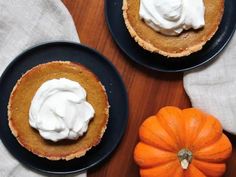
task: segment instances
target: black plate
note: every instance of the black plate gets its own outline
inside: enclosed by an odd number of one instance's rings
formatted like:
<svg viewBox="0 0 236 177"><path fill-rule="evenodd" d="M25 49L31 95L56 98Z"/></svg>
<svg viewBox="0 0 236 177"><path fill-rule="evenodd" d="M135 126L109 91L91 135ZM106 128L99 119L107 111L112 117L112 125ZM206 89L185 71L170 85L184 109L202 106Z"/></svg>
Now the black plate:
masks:
<svg viewBox="0 0 236 177"><path fill-rule="evenodd" d="M112 64L104 57L94 50L76 43L60 42L53 42L34 47L24 52L20 55L7 67L0 80L0 132L1 138L4 144L13 156L19 160L22 163L32 168L43 172L57 174L66 174L84 171L100 163L114 151L121 139L127 125L128 105L126 90L121 78ZM10 94L14 86L23 73L35 66L39 64L49 62L56 60L64 60L78 62L85 66L95 73L105 87L107 92L110 105L110 115L107 129L100 144L94 148L93 148L83 157L69 161L51 161L37 156L31 153L21 146L11 132L8 126L7 113L7 106Z"/></svg>
<svg viewBox="0 0 236 177"><path fill-rule="evenodd" d="M219 28L217 32L211 40L206 44L202 50L189 56L178 59L168 59L162 55L150 53L139 46L130 35L124 23L122 12L122 0L105 0L105 11L106 21L113 38L124 53L129 56L130 59L139 64L143 66L152 70L167 72L175 72L186 71L195 68L204 64L211 60L224 48L231 38L235 30L236 24L236 0L225 0L225 10L223 18Z"/></svg>

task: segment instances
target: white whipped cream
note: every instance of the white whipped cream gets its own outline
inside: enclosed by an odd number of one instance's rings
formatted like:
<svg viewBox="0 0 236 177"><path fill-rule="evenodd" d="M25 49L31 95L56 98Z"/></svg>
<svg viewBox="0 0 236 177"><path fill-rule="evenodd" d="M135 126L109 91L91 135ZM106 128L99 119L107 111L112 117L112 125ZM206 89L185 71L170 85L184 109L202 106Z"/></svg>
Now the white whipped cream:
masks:
<svg viewBox="0 0 236 177"><path fill-rule="evenodd" d="M64 78L56 79L49 80L42 84L38 90L32 100L29 112L29 122L32 127L38 130L41 136L45 139L50 140L55 142L64 139L76 139L84 134L87 130L89 122L93 117L95 112L91 104L86 101L86 92L82 86L78 83Z"/></svg>
<svg viewBox="0 0 236 177"><path fill-rule="evenodd" d="M204 14L205 16L205 8L203 0L140 0L140 7L139 14L141 18L145 21L145 23L155 30L166 35L176 35L180 34L183 30L187 30L191 28L195 29L199 29L205 25Z"/></svg>

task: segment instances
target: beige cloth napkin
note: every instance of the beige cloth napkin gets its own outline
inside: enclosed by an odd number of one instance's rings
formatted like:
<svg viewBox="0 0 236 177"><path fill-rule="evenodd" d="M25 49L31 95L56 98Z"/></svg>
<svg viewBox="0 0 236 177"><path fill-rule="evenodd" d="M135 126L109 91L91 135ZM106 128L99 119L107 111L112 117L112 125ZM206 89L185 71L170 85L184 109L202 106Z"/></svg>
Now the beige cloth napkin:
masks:
<svg viewBox="0 0 236 177"><path fill-rule="evenodd" d="M186 72L184 76L184 87L192 103L192 106L199 108L217 117L222 124L224 129L232 134L236 134L236 35L234 35L232 39L228 45L224 50L217 58L214 63L204 67L194 70L190 72Z"/></svg>
<svg viewBox="0 0 236 177"><path fill-rule="evenodd" d="M12 60L17 55L24 50L34 45L49 41L61 40L65 40L79 42L79 38L77 34L76 29L70 14L66 8L60 0L0 0L0 75L6 67ZM40 177L45 175L39 174L30 170L23 166L16 160L11 156L5 148L0 139L0 157L1 161L0 166L0 177ZM72 175L75 177L86 177L86 173L78 175Z"/></svg>

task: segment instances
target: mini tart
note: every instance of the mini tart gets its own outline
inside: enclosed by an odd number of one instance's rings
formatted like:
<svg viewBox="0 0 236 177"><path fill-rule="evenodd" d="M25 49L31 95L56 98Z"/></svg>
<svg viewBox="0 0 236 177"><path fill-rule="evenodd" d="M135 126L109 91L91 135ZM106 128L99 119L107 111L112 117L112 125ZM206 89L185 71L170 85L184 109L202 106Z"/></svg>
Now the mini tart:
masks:
<svg viewBox="0 0 236 177"><path fill-rule="evenodd" d="M123 16L128 30L131 35L140 46L147 50L151 52L158 53L165 56L170 57L180 57L189 55L194 52L201 50L204 44L209 40L210 40L217 30L222 18L224 10L224 0L204 0L205 8L205 25L202 29L196 30L191 29L187 31L182 32L179 36L170 36L164 35L155 31L150 27L142 20L140 19L139 12L140 4L140 0L123 0Z"/></svg>
<svg viewBox="0 0 236 177"><path fill-rule="evenodd" d="M83 156L91 148L99 143L105 131L109 115L109 106L107 96L103 86L95 75L86 68L78 63L56 61L43 64L41 64L33 68L27 72L19 79L10 96L8 107L8 117L10 129L20 144L28 150L37 155L52 160L58 160L62 159L67 160ZM29 125L29 109L33 98L37 90L44 82L56 78L66 78L80 83L87 93L87 101L92 105L95 110L95 117L90 121L88 129L85 135L84 135L77 140L62 140L56 143L42 138L37 130L33 128Z"/></svg>

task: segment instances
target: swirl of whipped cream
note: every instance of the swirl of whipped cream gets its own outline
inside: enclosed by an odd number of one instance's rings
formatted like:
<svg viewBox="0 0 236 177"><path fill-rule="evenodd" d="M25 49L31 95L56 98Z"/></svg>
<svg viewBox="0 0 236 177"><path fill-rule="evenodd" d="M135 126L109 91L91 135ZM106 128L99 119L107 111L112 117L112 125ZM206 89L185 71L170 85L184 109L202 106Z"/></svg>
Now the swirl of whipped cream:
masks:
<svg viewBox="0 0 236 177"><path fill-rule="evenodd" d="M82 86L78 83L64 78L56 79L49 80L43 83L37 91L35 95L32 100L29 112L29 122L30 126L38 130L41 136L45 139L50 140L55 142L64 139L76 139L84 134L87 130L89 122L93 117L95 112L91 104L86 101L86 92Z"/></svg>
<svg viewBox="0 0 236 177"><path fill-rule="evenodd" d="M183 30L187 30L191 28L195 29L199 29L205 25L204 14L205 16L205 8L203 0L140 0L140 8L139 12L140 18L144 20L146 24L155 30L166 35L179 35Z"/></svg>

